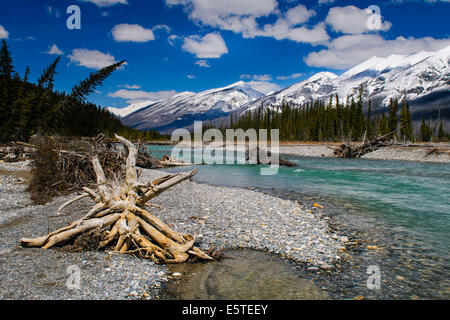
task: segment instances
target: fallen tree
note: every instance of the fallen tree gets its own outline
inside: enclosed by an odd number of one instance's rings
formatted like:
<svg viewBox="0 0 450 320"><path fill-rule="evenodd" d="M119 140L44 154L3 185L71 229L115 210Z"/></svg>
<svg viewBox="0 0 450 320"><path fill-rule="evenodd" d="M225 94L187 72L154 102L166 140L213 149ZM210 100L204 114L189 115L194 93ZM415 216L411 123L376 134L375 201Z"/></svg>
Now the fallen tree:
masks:
<svg viewBox="0 0 450 320"><path fill-rule="evenodd" d="M117 139L123 144L128 153L126 161L125 175L122 183L116 178L108 182L97 155L93 157L92 162L96 177L96 191L84 186L83 194L67 202L59 209L60 211L77 201L86 198L90 198L96 203L85 216L65 227L38 238L32 239L22 238L19 243L25 247L40 247L47 249L67 242L87 232L94 230L100 230L102 240L99 244L97 249L109 247L113 248L113 252L126 253L133 253L160 263L177 263L185 261L192 257L208 260L215 260L210 256L194 246L195 240L193 236L176 232L159 219L148 212L144 207L160 207L153 204L146 203L166 190L195 175L197 170L175 174L171 174L151 182L144 184L138 181L139 173L136 167L137 150L134 144L122 137L116 135Z"/></svg>
<svg viewBox="0 0 450 320"><path fill-rule="evenodd" d="M394 131L365 143L364 142L360 145L353 144L341 144L338 148L334 149L334 156L338 158L359 158L368 153L378 150L378 149L392 145L392 143L385 141L396 131Z"/></svg>

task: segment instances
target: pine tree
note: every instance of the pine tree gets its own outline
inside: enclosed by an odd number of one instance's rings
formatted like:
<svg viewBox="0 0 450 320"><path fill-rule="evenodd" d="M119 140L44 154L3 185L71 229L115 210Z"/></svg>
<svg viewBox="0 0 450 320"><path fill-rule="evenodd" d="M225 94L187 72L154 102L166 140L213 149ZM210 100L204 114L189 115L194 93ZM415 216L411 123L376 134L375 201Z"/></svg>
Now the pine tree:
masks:
<svg viewBox="0 0 450 320"><path fill-rule="evenodd" d="M398 122L398 118L397 114L398 110L398 100L393 100L391 97L389 107L388 130L388 134L390 132L394 132L393 137L396 137L397 134L396 134Z"/></svg>
<svg viewBox="0 0 450 320"><path fill-rule="evenodd" d="M426 124L425 119L423 115L422 114L422 119L420 129L420 137L422 142L428 142L431 140L432 134L431 130L427 123Z"/></svg>
<svg viewBox="0 0 450 320"><path fill-rule="evenodd" d="M80 82L80 84L72 88L71 98L78 101L85 100L90 93L94 92L96 87L102 85L105 80L117 69L125 63L125 61L122 61L109 66L102 69L97 72L91 73L88 78Z"/></svg>
<svg viewBox="0 0 450 320"><path fill-rule="evenodd" d="M25 72L24 78L24 82L28 82L30 73L31 73L30 69L27 65L27 68Z"/></svg>
<svg viewBox="0 0 450 320"><path fill-rule="evenodd" d="M403 140L408 140L409 142L412 138L412 121L409 109L409 106L407 102L403 102L401 111L400 116L400 124L401 126L400 131L400 135Z"/></svg>
<svg viewBox="0 0 450 320"><path fill-rule="evenodd" d="M55 78L56 72L56 68L60 60L60 57L57 57L54 62L47 67L42 74L38 81L38 87L45 88L50 89L48 90L53 90L54 76Z"/></svg>
<svg viewBox="0 0 450 320"><path fill-rule="evenodd" d="M6 40L2 40L2 45L0 51L0 77L3 77L7 79L11 79L14 69L12 64L12 60Z"/></svg>
<svg viewBox="0 0 450 320"><path fill-rule="evenodd" d="M437 141L442 141L440 142L446 141L447 136L444 129L443 125L443 121L440 121L439 126L437 139L439 140Z"/></svg>

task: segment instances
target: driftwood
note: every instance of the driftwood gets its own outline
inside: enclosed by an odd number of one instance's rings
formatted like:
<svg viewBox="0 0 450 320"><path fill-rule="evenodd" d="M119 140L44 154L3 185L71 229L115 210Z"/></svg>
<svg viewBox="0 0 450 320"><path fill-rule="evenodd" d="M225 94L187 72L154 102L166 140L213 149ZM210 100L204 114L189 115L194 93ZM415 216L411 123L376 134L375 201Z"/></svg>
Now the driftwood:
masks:
<svg viewBox="0 0 450 320"><path fill-rule="evenodd" d="M164 155L161 160L160 163L165 167L185 166L201 165L201 163L196 163L186 162L182 159L177 158L169 156L170 155Z"/></svg>
<svg viewBox="0 0 450 320"><path fill-rule="evenodd" d="M262 161L260 157L260 150L258 146L256 149L256 164L259 165L270 165L273 164L269 161ZM295 163L279 158L277 163L281 166L292 167L298 166ZM254 161L254 159L250 159L250 152L248 148L247 147L246 154L246 161ZM272 154L271 152L267 150L267 159L271 159Z"/></svg>
<svg viewBox="0 0 450 320"><path fill-rule="evenodd" d="M15 142L11 142L8 146L0 147L0 160L3 160L5 162L16 162L28 160L31 158L31 154L33 150L34 150L32 145L30 145L23 143Z"/></svg>
<svg viewBox="0 0 450 320"><path fill-rule="evenodd" d="M392 143L385 141L396 131L394 131L379 137L366 143L364 142L360 145L343 144L334 150L334 156L338 158L359 158L364 155L371 152L378 150L378 149L392 145Z"/></svg>
<svg viewBox="0 0 450 320"><path fill-rule="evenodd" d="M192 257L209 260L214 259L194 246L195 237L185 234L181 234L173 230L162 221L145 210L148 201L170 188L196 174L197 169L177 174L171 174L151 182L144 184L138 181L139 172L136 167L137 150L134 144L122 137L116 135L117 139L122 142L128 152L124 181L120 184L117 179L108 182L103 169L97 156L93 156L92 163L96 176L97 185L95 191L85 186L83 194L64 204L59 210L62 210L73 203L85 198L91 198L95 203L91 210L82 218L63 228L52 232L45 236L33 239L24 238L19 241L23 247L40 247L47 249L67 242L87 232L94 230L101 230L102 241L98 244L98 249L109 247L113 248L114 252L125 253L134 253L142 257L148 258L156 262L173 263L183 262ZM160 207L156 205L149 204L147 206Z"/></svg>

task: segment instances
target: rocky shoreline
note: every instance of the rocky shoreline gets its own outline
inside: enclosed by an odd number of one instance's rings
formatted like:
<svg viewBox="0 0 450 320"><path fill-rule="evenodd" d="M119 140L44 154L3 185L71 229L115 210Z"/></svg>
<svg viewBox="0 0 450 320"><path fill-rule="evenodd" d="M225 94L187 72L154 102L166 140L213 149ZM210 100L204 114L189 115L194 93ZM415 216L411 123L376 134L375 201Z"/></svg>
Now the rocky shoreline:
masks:
<svg viewBox="0 0 450 320"><path fill-rule="evenodd" d="M396 146L396 145L383 148L367 154L362 157L364 159L391 160L428 162L446 163L450 163L450 144L446 143L441 143L439 144L430 145ZM281 145L279 149L280 154L286 154L309 157L333 157L333 152L337 145L338 144L301 144L297 145ZM428 155L427 154L435 148L441 150L439 152Z"/></svg>
<svg viewBox="0 0 450 320"><path fill-rule="evenodd" d="M57 249L53 250L25 249L18 246L18 240L24 236L31 237L40 236L50 231L63 226L84 214L87 202L75 204L67 214L57 214L57 208L69 198L60 196L44 207L32 205L25 190L24 177L1 175L0 180L0 257L1 279L0 299L159 299L161 285L171 277L167 268L130 256L109 255L105 252L67 252ZM335 263L341 259L340 254L348 239L333 233L327 221L321 217L320 209L309 210L296 202L249 190L213 186L187 181L156 197L155 202L165 208L155 214L179 231L196 235L198 244L202 249L217 248L243 248L260 250L275 253L298 262L304 262L311 270L332 268ZM67 268L74 265L81 270L81 289L71 291L65 286L68 278ZM162 171L144 170L141 178L145 181L164 175ZM0 170L7 171L3 163Z"/></svg>

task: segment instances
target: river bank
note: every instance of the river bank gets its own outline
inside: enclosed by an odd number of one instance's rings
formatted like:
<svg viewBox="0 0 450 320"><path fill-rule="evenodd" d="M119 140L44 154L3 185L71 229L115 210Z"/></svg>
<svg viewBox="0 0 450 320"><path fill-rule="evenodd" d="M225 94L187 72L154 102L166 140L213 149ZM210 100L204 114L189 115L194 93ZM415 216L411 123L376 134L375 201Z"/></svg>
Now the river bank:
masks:
<svg viewBox="0 0 450 320"><path fill-rule="evenodd" d="M362 156L363 159L389 160L408 161L443 163L450 163L450 143L434 143L431 144L397 145L388 146ZM287 155L306 157L334 157L334 149L338 147L342 143L317 143L299 142L285 143L281 142L279 145L279 153ZM213 148L223 148L230 151L232 148L221 143L212 143ZM191 145L182 143L177 146L183 149ZM203 144L204 149L208 144Z"/></svg>
<svg viewBox="0 0 450 320"><path fill-rule="evenodd" d="M57 208L71 197L58 197L45 207L32 205L25 190L24 178L5 174L0 179L0 232L1 299L159 299L161 286L168 278L170 271L164 266L155 265L151 262L129 256L109 255L103 252L68 252L58 249L53 250L25 249L18 246L19 239L24 236L30 237L41 236L74 220L86 213L87 201L79 203L63 214L57 214ZM157 215L178 231L197 235L199 246L204 249L215 248L241 248L263 250L303 263L310 271L331 269L341 258L341 254L349 240L343 235L336 235L320 213L320 209L309 209L296 202L249 190L213 186L187 181L160 195L154 202L165 207ZM68 266L77 266L81 272L81 287L77 290L69 290L66 286ZM165 175L163 171L143 170L142 179L146 181ZM2 163L0 170L7 171Z"/></svg>

